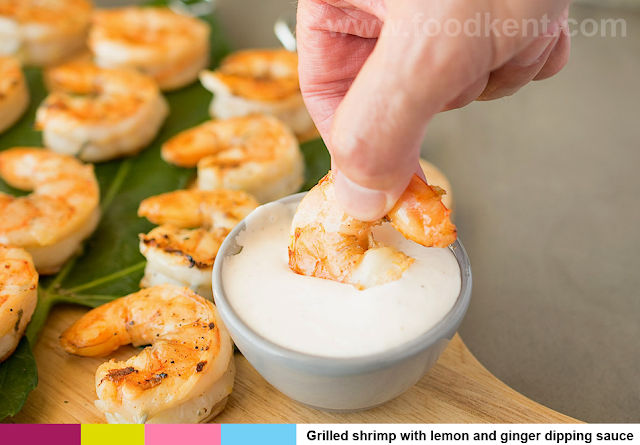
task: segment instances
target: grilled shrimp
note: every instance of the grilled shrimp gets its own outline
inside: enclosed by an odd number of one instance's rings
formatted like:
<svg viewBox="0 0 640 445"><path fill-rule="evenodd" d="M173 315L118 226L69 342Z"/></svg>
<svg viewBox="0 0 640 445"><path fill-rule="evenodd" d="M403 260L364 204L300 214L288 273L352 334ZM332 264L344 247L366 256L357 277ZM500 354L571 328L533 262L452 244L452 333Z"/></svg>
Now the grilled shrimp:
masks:
<svg viewBox="0 0 640 445"><path fill-rule="evenodd" d="M168 114L168 106L154 81L149 77L133 70L100 68L86 61L74 61L49 69L45 74L45 82L51 92L39 108L36 115L36 128L43 131L44 142L47 147L57 152L76 156L85 161L98 162L138 153L154 139Z"/></svg>
<svg viewBox="0 0 640 445"><path fill-rule="evenodd" d="M209 109L211 117L223 119L257 113L274 115L290 126L297 135L305 135L314 129L314 124L304 104L300 90L298 74L298 58L296 53L282 50L248 50L236 52L224 59L216 71L204 71L199 75L203 86L215 94Z"/></svg>
<svg viewBox="0 0 640 445"><path fill-rule="evenodd" d="M29 99L29 93L25 79L19 63L15 58L0 56L0 134L14 124L24 113L28 107Z"/></svg>
<svg viewBox="0 0 640 445"><path fill-rule="evenodd" d="M291 241L289 248L289 266L295 273L351 284L360 289L364 289L399 279L407 268L412 264L413 260L394 248L375 242L370 228L384 221L366 222L356 220L345 213L336 200L333 185L333 178L330 171L302 200L292 222ZM450 211L441 203L442 189L429 186L418 176L414 176L407 189L385 219L406 238L427 247L446 247L457 239L456 229L449 219Z"/></svg>
<svg viewBox="0 0 640 445"><path fill-rule="evenodd" d="M135 68L154 78L162 90L174 90L190 84L198 78L198 73L209 64L209 41L210 29L207 23L199 19L180 15L166 8L150 7L127 7L118 9L100 10L95 13L88 43L98 65L110 68Z"/></svg>
<svg viewBox="0 0 640 445"><path fill-rule="evenodd" d="M264 203L286 196L299 190L304 180L304 160L297 140L288 128L279 120L271 116L254 115L217 121L210 121L180 133L165 143L162 148L162 156L165 161L183 167L198 167L198 187L204 190L229 189L246 191Z"/></svg>
<svg viewBox="0 0 640 445"><path fill-rule="evenodd" d="M192 189L172 192L148 198L140 204L138 215L143 216L153 223L162 224L145 235L140 234L140 251L147 259L145 273L140 287L148 287L163 283L169 283L186 286L208 299L213 301L212 286L212 268L218 250L224 239L234 226L258 206L257 200L242 191L221 190L207 191Z"/></svg>
<svg viewBox="0 0 640 445"><path fill-rule="evenodd" d="M22 249L0 245L0 363L8 358L16 348L36 307L37 298L38 274L35 269L31 256Z"/></svg>
<svg viewBox="0 0 640 445"><path fill-rule="evenodd" d="M57 272L64 263L80 248L81 242L93 232L99 221L99 189L92 165L84 165L71 157L36 148L15 148L0 152L0 178L15 188L34 191L27 196L15 197L0 192L0 243L23 248L32 255L35 266L40 274L49 274Z"/></svg>
<svg viewBox="0 0 640 445"><path fill-rule="evenodd" d="M90 22L92 7L91 1L85 0L0 0L0 55L15 55L28 65L42 66L58 63L70 55L82 49L85 44L85 39Z"/></svg>
<svg viewBox="0 0 640 445"><path fill-rule="evenodd" d="M105 413L108 423L196 423L207 422L222 411L233 388L235 373L232 341L214 305L188 289L169 284L162 284L118 299L90 311L61 334L60 343L68 353L88 357L104 356L127 344L136 346L152 344L137 355L123 362L117 362L113 359L100 365L96 372L97 409Z"/></svg>

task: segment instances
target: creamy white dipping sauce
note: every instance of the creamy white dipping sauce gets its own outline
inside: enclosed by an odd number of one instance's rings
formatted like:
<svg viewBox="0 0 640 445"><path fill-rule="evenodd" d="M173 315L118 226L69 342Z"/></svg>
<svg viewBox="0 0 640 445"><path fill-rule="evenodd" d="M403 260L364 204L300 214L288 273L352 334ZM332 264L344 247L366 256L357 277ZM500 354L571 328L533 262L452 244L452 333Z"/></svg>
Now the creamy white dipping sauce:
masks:
<svg viewBox="0 0 640 445"><path fill-rule="evenodd" d="M271 203L260 207L246 219L246 229L240 232L236 240L242 249L239 254L225 258L222 269L223 288L229 303L244 322L259 335L282 347L308 354L329 357L360 357L386 351L415 339L436 325L453 307L459 295L461 287L460 267L450 249L426 248L406 239L389 224L374 228L374 236L376 240L395 247L416 260L399 280L364 290L357 290L354 286L323 279L298 275L289 269L287 248L290 242L290 226L297 204Z"/></svg>

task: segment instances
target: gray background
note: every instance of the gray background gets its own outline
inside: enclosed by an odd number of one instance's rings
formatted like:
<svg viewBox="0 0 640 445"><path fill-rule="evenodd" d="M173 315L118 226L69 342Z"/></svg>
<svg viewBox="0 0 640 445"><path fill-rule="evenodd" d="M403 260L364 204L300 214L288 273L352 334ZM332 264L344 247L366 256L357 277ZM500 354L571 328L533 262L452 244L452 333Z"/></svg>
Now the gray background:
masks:
<svg viewBox="0 0 640 445"><path fill-rule="evenodd" d="M553 79L531 85L513 97L491 103L475 103L465 109L442 114L433 121L422 154L441 168L450 178L456 202L456 221L475 273L472 305L460 331L469 348L492 373L516 390L542 404L586 422L640 422L640 202L640 11L599 8L580 4L571 8L574 19L626 18L628 37L575 37L572 58L568 68ZM289 0L219 0L218 14L234 47L278 46L271 29L276 18L286 12L293 14L296 6Z"/></svg>

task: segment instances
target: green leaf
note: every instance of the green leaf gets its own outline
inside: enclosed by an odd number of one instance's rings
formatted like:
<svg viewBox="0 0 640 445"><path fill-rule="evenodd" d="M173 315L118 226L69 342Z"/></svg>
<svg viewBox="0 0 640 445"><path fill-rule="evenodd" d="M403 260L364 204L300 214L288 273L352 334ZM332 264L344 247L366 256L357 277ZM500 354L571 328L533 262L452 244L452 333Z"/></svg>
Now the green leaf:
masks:
<svg viewBox="0 0 640 445"><path fill-rule="evenodd" d="M157 194L186 187L195 174L195 170L179 168L164 162L160 156L160 148L165 141L179 132L208 120L208 108L212 95L197 82L192 85L174 92L166 93L171 112L157 138L150 146L135 157L98 164L95 169L101 190L102 219L95 233L85 242L83 253L70 260L57 275L40 279L38 305L26 332L28 340L21 341L20 354L15 353L0 366L0 418L17 413L24 403L29 392L34 389L37 382L35 362L28 343L35 344L52 306L61 303L69 303L95 307L138 290L146 259L139 253L138 234L147 232L154 226L146 220L137 216L137 209L141 200ZM33 130L35 111L46 95L40 70L29 68L26 73L31 92L31 106L20 122L0 137L0 150L18 146L42 146L41 134ZM322 141L316 140L301 145L307 165L305 191L313 186L329 169L329 155ZM212 33L212 65L216 65L229 51L215 17L211 17ZM0 193L25 194L11 188L0 180ZM3 381L11 384L12 391L6 391Z"/></svg>
<svg viewBox="0 0 640 445"><path fill-rule="evenodd" d="M10 358L0 364L0 419L17 414L24 404L29 393L36 388L38 381L38 377L35 360L28 341L26 337L23 337L15 351Z"/></svg>
<svg viewBox="0 0 640 445"><path fill-rule="evenodd" d="M316 139L300 145L303 152L306 164L305 181L302 190L307 191L317 184L320 179L325 176L330 168L330 156L324 142L320 139Z"/></svg>

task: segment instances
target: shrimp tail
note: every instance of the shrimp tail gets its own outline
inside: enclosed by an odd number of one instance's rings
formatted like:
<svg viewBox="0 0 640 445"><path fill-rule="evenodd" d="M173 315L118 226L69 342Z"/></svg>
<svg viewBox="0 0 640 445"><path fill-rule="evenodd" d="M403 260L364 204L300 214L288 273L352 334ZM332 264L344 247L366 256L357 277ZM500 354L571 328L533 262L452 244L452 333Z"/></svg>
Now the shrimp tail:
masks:
<svg viewBox="0 0 640 445"><path fill-rule="evenodd" d="M407 238L426 247L435 247L444 248L455 242L457 238L457 229L450 219L451 211L442 202L442 197L446 192L439 187L429 185L418 176L414 175L409 185L394 208L387 214L386 219L400 232Z"/></svg>

